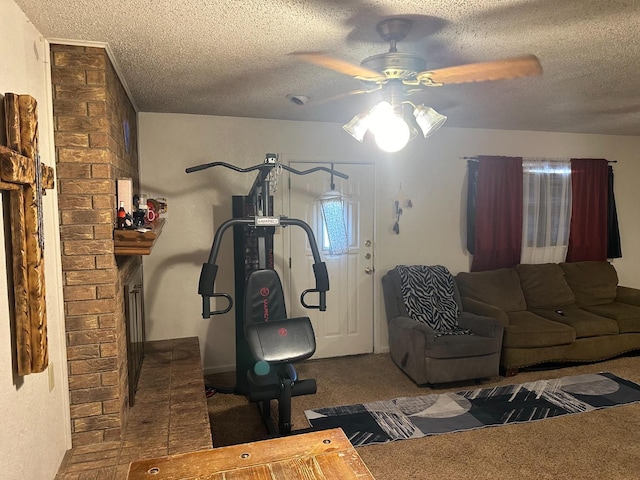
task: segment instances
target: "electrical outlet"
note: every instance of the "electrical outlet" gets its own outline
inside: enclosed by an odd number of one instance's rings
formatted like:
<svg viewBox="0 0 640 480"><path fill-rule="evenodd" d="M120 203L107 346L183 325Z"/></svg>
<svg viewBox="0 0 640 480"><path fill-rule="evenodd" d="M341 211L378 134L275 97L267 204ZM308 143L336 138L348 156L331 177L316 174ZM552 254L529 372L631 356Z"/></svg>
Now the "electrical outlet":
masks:
<svg viewBox="0 0 640 480"><path fill-rule="evenodd" d="M50 362L48 366L48 376L49 390L50 392L54 389L55 385L55 381L53 364Z"/></svg>

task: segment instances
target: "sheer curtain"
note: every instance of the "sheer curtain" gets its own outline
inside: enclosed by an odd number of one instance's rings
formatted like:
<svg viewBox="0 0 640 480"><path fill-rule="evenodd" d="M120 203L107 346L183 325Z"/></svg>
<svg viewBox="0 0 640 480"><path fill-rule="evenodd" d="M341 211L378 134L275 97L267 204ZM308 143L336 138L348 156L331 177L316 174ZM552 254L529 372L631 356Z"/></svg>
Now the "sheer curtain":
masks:
<svg viewBox="0 0 640 480"><path fill-rule="evenodd" d="M523 158L523 203L522 242L521 263L559 263L565 261L568 246L572 204L571 173L571 166L570 159L548 158Z"/></svg>

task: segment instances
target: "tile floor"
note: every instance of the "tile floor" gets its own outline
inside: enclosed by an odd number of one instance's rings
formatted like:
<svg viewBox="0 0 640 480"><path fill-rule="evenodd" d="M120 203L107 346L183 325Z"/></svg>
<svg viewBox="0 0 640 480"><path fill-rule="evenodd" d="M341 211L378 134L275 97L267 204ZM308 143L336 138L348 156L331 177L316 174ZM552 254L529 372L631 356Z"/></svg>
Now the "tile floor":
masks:
<svg viewBox="0 0 640 480"><path fill-rule="evenodd" d="M189 338L146 342L145 354L134 405L129 412L125 432L122 441L75 447L67 452L55 480L126 480L130 461L212 448L212 441L198 340L193 337Z"/></svg>

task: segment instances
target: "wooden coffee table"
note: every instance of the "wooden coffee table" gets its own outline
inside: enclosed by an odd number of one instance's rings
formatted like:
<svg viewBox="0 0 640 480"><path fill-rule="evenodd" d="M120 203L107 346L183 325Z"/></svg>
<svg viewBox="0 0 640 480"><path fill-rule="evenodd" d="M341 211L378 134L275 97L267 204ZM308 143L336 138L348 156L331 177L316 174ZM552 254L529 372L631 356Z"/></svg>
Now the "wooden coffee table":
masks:
<svg viewBox="0 0 640 480"><path fill-rule="evenodd" d="M307 480L334 479L347 480L351 479L366 480L374 478L341 429L332 429L250 443L132 462L129 469L128 480L245 480L302 479Z"/></svg>

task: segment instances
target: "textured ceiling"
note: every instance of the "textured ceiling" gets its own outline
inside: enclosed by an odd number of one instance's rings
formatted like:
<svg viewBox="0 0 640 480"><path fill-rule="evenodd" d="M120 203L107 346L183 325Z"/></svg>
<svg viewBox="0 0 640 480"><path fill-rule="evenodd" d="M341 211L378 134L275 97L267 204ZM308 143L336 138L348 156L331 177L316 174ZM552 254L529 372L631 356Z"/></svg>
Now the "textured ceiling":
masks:
<svg viewBox="0 0 640 480"><path fill-rule="evenodd" d="M387 52L389 46L378 37L374 27L383 17L407 16L415 22L409 36L397 45L399 51L421 54L431 69L533 53L540 59L545 73L540 77L430 88L418 98L449 117L448 126L634 135L640 134L640 0L398 0L376 1L354 0L99 0L14 0L47 39L107 43L140 112L167 112L295 120L345 122L375 100L374 94L352 96L335 101L299 106L287 101L286 94L303 94L315 101L360 88L359 80L295 60L289 53L297 51L322 51L357 64L368 55Z"/></svg>

